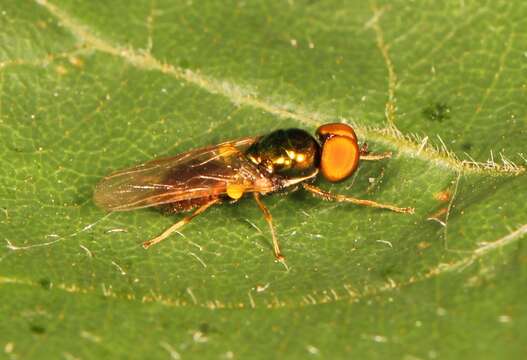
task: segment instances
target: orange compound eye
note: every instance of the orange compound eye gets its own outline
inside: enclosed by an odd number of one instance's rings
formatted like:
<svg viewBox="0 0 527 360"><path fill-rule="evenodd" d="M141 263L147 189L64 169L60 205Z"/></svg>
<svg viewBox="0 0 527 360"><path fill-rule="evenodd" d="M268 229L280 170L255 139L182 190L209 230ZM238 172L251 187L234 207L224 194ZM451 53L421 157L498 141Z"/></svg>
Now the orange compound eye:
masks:
<svg viewBox="0 0 527 360"><path fill-rule="evenodd" d="M323 142L327 137L332 136L342 136L350 138L357 141L357 137L352 127L346 124L342 123L328 123L330 124L325 124L321 126L317 129L316 134L320 141Z"/></svg>
<svg viewBox="0 0 527 360"><path fill-rule="evenodd" d="M331 182L337 182L345 179L351 175L355 171L358 166L360 154L360 151L356 140L350 137L342 136L332 136L325 141L322 146L322 152L320 160L320 169L324 178Z"/></svg>

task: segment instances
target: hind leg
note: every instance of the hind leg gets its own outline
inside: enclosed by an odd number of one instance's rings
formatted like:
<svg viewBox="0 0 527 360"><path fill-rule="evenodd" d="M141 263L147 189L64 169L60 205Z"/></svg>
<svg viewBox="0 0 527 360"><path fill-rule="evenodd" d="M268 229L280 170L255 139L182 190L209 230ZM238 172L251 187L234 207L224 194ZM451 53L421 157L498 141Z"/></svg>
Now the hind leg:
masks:
<svg viewBox="0 0 527 360"><path fill-rule="evenodd" d="M182 219L168 228L163 233L156 237L152 239L147 241L142 244L143 248L147 249L152 246L164 240L174 232L181 228L185 225L189 223L193 218L202 213L211 206L219 202L219 199L215 199L208 202L201 206L197 209L190 215L186 216Z"/></svg>

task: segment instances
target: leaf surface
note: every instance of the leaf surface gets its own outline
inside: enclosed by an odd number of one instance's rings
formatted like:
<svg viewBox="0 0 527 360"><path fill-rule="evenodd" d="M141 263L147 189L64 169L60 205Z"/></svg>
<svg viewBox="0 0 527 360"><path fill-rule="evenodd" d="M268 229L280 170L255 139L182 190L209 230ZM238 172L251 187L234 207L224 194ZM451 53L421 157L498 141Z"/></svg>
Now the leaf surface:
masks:
<svg viewBox="0 0 527 360"><path fill-rule="evenodd" d="M342 358L351 355L361 358L518 358L525 353L526 239L527 187L525 165L527 126L525 45L527 5L509 2L409 2L269 1L233 2L113 1L109 3L40 0L0 5L0 202L0 280L1 308L0 344L10 358L190 357L265 358L272 356ZM180 219L147 209L107 215L92 204L95 184L108 173L142 162L239 137L259 135L279 128L300 127L312 132L324 122L351 122L372 151L393 151L393 159L363 163L352 180L333 185L320 180L319 186L338 193L416 208L413 216L320 201L302 192L266 197L289 269L273 260L268 227L251 199L212 208L170 239L145 252L139 245Z"/></svg>

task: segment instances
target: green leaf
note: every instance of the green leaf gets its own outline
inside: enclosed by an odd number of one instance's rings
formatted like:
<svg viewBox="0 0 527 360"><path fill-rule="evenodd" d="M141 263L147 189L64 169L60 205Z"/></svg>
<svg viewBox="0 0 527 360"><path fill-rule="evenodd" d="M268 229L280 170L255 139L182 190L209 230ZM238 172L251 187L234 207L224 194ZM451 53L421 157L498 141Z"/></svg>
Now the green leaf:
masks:
<svg viewBox="0 0 527 360"><path fill-rule="evenodd" d="M257 358L288 357L433 359L438 358L519 358L526 353L527 235L526 137L527 133L526 74L527 5L521 2L429 1L414 2L310 1L248 1L244 2L140 1L85 2L40 0L0 3L0 235L0 348L8 358ZM180 218L150 210L105 214L92 203L93 186L107 173L155 158L234 138L262 134L279 128L300 127L312 132L321 124L334 121L350 122L373 152L393 151L393 159L363 163L352 180L334 185L320 181L322 189L417 209L413 216L338 203L322 202L300 191L284 196L269 196L264 199L272 213L288 269L273 259L268 228L257 206L249 199L212 208L163 243L145 252L140 246Z"/></svg>

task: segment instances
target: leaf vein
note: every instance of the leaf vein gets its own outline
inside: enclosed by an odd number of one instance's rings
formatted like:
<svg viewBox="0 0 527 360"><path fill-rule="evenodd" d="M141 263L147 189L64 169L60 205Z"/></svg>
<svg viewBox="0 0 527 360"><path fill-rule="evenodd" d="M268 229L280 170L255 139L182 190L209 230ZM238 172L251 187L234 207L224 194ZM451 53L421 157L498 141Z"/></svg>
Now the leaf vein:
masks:
<svg viewBox="0 0 527 360"><path fill-rule="evenodd" d="M93 34L87 27L82 25L74 18L56 6L45 0L35 0L37 4L44 7L61 22L63 26L71 32L82 42L101 52L116 56L121 58L130 64L139 68L158 71L195 85L213 94L217 94L225 97L235 104L256 108L279 117L293 119L308 126L317 126L322 120L329 120L329 116L318 114L304 110L299 106L295 106L295 111L291 111L257 98L254 93L236 84L208 77L200 73L182 69L171 64L163 63L148 53L115 45ZM435 165L454 171L462 171L494 175L517 175L526 171L525 167L515 165L491 163L477 163L459 160L450 152L442 152L431 146L426 146L423 150L420 144L415 142L411 135L404 135L392 128L382 129L357 124L351 119L357 132L364 137L399 149L401 153L407 156L431 162Z"/></svg>
<svg viewBox="0 0 527 360"><path fill-rule="evenodd" d="M391 59L389 52L390 47L385 41L383 31L379 23L379 20L387 9L387 7L379 8L373 3L372 8L374 15L366 26L370 27L374 30L376 37L376 44L384 60L388 73L388 100L385 105L385 116L389 127L395 132L399 132L396 126L396 91L398 80L394 65Z"/></svg>

